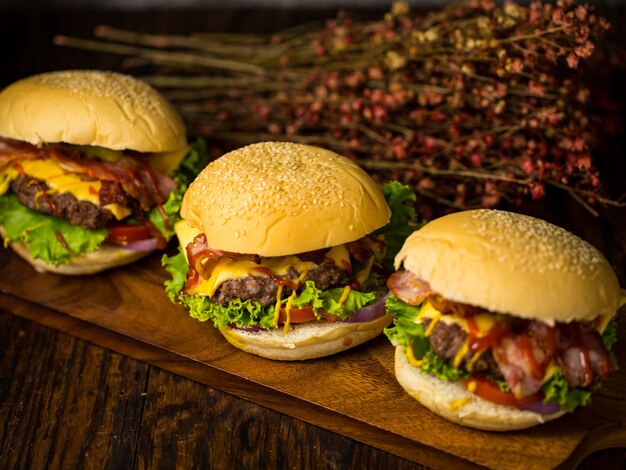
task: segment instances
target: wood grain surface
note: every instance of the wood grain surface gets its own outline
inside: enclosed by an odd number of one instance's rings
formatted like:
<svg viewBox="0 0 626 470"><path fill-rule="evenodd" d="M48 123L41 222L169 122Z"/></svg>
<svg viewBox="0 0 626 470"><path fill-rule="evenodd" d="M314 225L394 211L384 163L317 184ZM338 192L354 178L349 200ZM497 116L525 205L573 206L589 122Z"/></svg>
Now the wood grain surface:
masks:
<svg viewBox="0 0 626 470"><path fill-rule="evenodd" d="M159 256L154 256L132 266L92 276L70 278L49 274L34 274L32 269L10 251L3 249L0 253L0 290L5 293L5 304L22 299L46 308L46 314L54 318L50 326L81 336L81 329L72 320L100 329L86 338L113 349L127 337L133 342L121 352L173 372L411 460L431 466L510 468L550 468L577 463L590 453L603 448L622 445L626 440L626 375L623 370L613 376L595 397L591 407L551 423L524 431L501 434L476 431L452 424L430 413L401 390L393 375L393 349L384 336L340 355L302 363L287 363L271 361L247 354L230 346L212 325L191 319L182 307L170 304L162 288L165 275L159 264ZM621 341L616 352L622 363L626 363L626 341ZM622 321L619 336L626 339L626 321ZM115 341L109 342L105 332L115 333Z"/></svg>
<svg viewBox="0 0 626 470"><path fill-rule="evenodd" d="M133 359L9 314L5 309L25 318L33 315L54 328L58 315L36 305L5 297L1 297L0 320L0 373L3 385L0 392L0 468L216 468L320 468L343 469L377 468L418 469L423 467L380 450L232 396ZM117 350L126 351L134 348L131 340L102 332L77 320L66 319L64 324L83 337L105 339ZM144 359L159 357L159 353L144 352Z"/></svg>

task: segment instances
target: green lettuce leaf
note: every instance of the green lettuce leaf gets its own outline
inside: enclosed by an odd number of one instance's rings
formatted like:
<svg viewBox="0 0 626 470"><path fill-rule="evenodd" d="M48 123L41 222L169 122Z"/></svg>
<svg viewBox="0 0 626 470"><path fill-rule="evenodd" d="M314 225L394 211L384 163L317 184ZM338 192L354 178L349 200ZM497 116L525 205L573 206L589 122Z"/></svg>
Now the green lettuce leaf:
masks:
<svg viewBox="0 0 626 470"><path fill-rule="evenodd" d="M216 328L221 328L230 324L234 324L239 327L246 328L256 326L260 326L268 329L273 327L274 307L264 307L258 302L247 300L246 301L236 300L231 302L225 306L212 302L207 296L196 296L180 295L180 303L189 309L189 313L191 317L203 322L209 320L211 320Z"/></svg>
<svg viewBox="0 0 626 470"><path fill-rule="evenodd" d="M167 294L171 302L175 303L178 299L179 294L182 290L185 284L186 279L186 275L188 271L188 264L180 246L178 254L170 257L164 254L161 261L163 266L170 275L171 279L165 281L164 285Z"/></svg>
<svg viewBox="0 0 626 470"><path fill-rule="evenodd" d="M179 186L172 191L168 197L167 201L163 204L162 208L166 215L169 224L166 227L165 219L157 207L152 208L148 213L148 218L153 225L162 233L165 238L169 240L174 234L174 225L180 218L179 214L182 201L185 190Z"/></svg>
<svg viewBox="0 0 626 470"><path fill-rule="evenodd" d="M317 318L321 319L324 311L337 316L343 319L347 318L353 313L375 300L376 296L373 292L360 292L351 290L344 303L339 304L339 300L343 294L344 287L335 288L324 291L317 289L312 281L306 281L305 288L292 302L292 306L300 308L311 305Z"/></svg>
<svg viewBox="0 0 626 470"><path fill-rule="evenodd" d="M88 230L51 215L31 210L21 204L13 193L6 193L0 197L0 224L6 231L5 244L18 241L26 244L32 257L56 266L69 262L71 258L96 251L107 236L107 231L103 229L95 230ZM70 251L64 247L60 239L65 240Z"/></svg>
<svg viewBox="0 0 626 470"><path fill-rule="evenodd" d="M179 253L170 257L163 255L162 264L171 276L170 280L165 281L165 288L168 296L172 302L182 304L188 308L191 316L201 321L211 320L216 327L220 328L231 323L244 328L255 326L259 326L267 329L276 327L273 323L275 309L275 305L264 307L258 302L249 300L244 301L236 300L225 306L211 302L207 296L191 296L182 293L186 278L188 266L181 247ZM338 302L343 293L343 288L338 288L322 291L316 288L313 282L307 281L303 291L293 299L292 306L298 309L312 304L314 313L318 319L322 318L323 310L344 319L361 308L374 301L376 294L351 291L341 306ZM286 304L288 299L284 298L281 303Z"/></svg>
<svg viewBox="0 0 626 470"><path fill-rule="evenodd" d="M470 376L469 372L454 367L438 357L434 352L430 351L421 359L424 361L421 366L422 372L433 375L441 380L450 381L457 381Z"/></svg>
<svg viewBox="0 0 626 470"><path fill-rule="evenodd" d="M406 304L398 299L394 295L390 295L387 299L385 304L388 313L392 315L394 319L393 326L385 329L385 334L393 344L402 345L404 351L415 337L424 337L424 328L422 324L414 322L420 311L420 306L414 306Z"/></svg>
<svg viewBox="0 0 626 470"><path fill-rule="evenodd" d="M209 158L207 153L205 140L198 139L191 144L189 152L177 168L173 170L169 176L173 178L178 184L186 189L197 176L209 163Z"/></svg>
<svg viewBox="0 0 626 470"><path fill-rule="evenodd" d="M393 262L396 255L400 250L406 239L410 234L422 227L426 223L417 223L417 216L414 207L414 203L416 200L416 195L409 187L396 181L386 182L382 187L382 192L391 210L391 215L389 223L376 231L374 235L383 235L387 246L387 253L383 261L383 265L389 272L394 270Z"/></svg>
<svg viewBox="0 0 626 470"><path fill-rule="evenodd" d="M420 370L424 373L433 375L442 380L451 381L457 381L470 375L468 372L454 367L438 357L431 349L430 342L425 336L424 324L414 322L422 307L408 305L392 295L386 301L386 309L394 318L394 325L384 330L386 335L394 345L400 345L406 355L408 348L412 348L413 355L417 360L421 360Z"/></svg>
<svg viewBox="0 0 626 470"><path fill-rule="evenodd" d="M552 376L541 388L545 396L544 402L549 403L557 403L564 411L572 411L577 407L587 405L591 402L591 392L588 390L577 388L570 389L568 384L563 375L562 371L558 369Z"/></svg>
<svg viewBox="0 0 626 470"><path fill-rule="evenodd" d="M615 315L609 322L602 335L602 340L605 347L608 351L611 351L614 345L617 340L617 315Z"/></svg>
<svg viewBox="0 0 626 470"><path fill-rule="evenodd" d="M206 144L201 138L190 145L190 150L178 167L169 175L176 181L177 186L170 194L167 200L163 205L162 208L166 215L169 224L166 226L164 219L159 209L155 207L148 213L148 217L152 224L169 240L174 234L173 228L175 223L180 220L180 210L184 194L190 184L208 163L208 156L206 150Z"/></svg>

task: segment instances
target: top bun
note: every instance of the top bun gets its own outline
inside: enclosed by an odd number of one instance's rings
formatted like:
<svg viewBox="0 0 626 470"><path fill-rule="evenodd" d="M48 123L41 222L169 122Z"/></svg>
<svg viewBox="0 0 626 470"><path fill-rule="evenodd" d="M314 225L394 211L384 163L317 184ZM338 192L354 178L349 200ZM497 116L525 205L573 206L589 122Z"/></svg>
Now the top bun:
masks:
<svg viewBox="0 0 626 470"><path fill-rule="evenodd" d="M536 218L503 211L489 210L473 210L448 215L432 221L409 237L395 259L396 268L403 264L406 269L430 284L433 290L448 299L481 307L494 312L505 313L520 317L539 320L551 325L555 322L591 321L600 316L607 317L614 315L620 303L620 289L616 275L603 255L591 245L563 229Z"/></svg>
<svg viewBox="0 0 626 470"><path fill-rule="evenodd" d="M386 224L390 216L390 210L379 187L358 165L348 159L328 150L306 145L284 142L265 142L247 146L228 153L207 166L190 186L182 202L181 215L190 225L205 233L209 247L232 252L257 254L263 256L282 256L326 248L356 240Z"/></svg>
<svg viewBox="0 0 626 470"><path fill-rule="evenodd" d="M46 143L64 143L80 145L98 146L116 150L133 150L141 152L162 152L176 150L186 145L185 127L181 118L168 101L150 85L126 75L100 71L58 71L28 77L10 85L0 93L0 136L39 145Z"/></svg>

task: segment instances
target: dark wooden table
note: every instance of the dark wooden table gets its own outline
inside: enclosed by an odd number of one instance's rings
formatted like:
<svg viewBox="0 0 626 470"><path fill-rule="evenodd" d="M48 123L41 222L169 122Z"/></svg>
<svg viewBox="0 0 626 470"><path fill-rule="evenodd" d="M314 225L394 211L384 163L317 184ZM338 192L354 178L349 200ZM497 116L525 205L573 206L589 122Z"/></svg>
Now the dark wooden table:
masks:
<svg viewBox="0 0 626 470"><path fill-rule="evenodd" d="M424 468L419 464L354 440L152 366L148 356L132 360L132 345L110 339L111 350L98 346L98 338L79 322L66 334L32 320L46 316L44 307L0 292L0 468L382 468ZM0 12L0 87L26 75L54 69L90 67L120 69L120 58L52 46L52 36L61 33L90 38L94 25L104 23L148 32L179 33L202 30L270 32L282 27L328 17L333 12L323 11L160 11L132 12L60 10L15 10ZM541 215L597 245L614 265L622 285L626 285L626 211L602 210L600 218L592 218L584 209L557 195L545 201L522 208L524 212ZM619 468L625 464L626 442L620 447L594 453L581 464L581 468ZM626 164L616 160L613 177L624 187Z"/></svg>

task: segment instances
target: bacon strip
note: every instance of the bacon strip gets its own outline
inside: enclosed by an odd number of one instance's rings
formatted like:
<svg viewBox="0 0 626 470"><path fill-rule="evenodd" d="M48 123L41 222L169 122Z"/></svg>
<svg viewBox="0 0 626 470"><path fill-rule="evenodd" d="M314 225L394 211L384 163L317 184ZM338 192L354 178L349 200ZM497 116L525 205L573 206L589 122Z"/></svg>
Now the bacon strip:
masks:
<svg viewBox="0 0 626 470"><path fill-rule="evenodd" d="M352 257L361 262L365 262L369 260L374 253L383 251L385 247L385 243L373 236L368 234L368 235L347 244L348 251Z"/></svg>
<svg viewBox="0 0 626 470"><path fill-rule="evenodd" d="M0 137L0 163L4 163L12 161L18 157L21 159L42 157L41 150L30 144Z"/></svg>
<svg viewBox="0 0 626 470"><path fill-rule="evenodd" d="M547 365L540 367L539 363L543 363L539 358L541 354L536 346L536 342L531 340L526 332L520 335L504 337L498 346L493 350L495 359L505 379L509 385L513 394L518 398L521 398L535 394L541 389L543 379Z"/></svg>
<svg viewBox="0 0 626 470"><path fill-rule="evenodd" d="M603 381L610 372L617 368L614 358L605 348L598 332L587 326L579 323L559 324L551 326L541 322L518 319L511 320L504 325L496 324L491 331L483 332L480 338L476 337L478 329L473 320L474 316L484 309L448 300L432 291L429 284L408 271L399 271L392 274L388 280L387 286L398 299L410 305L418 305L428 299L437 310L444 314L451 314L466 318L469 327L468 350L474 353L487 347L491 348L494 360L514 395L519 399L535 395L540 392L548 368L553 362L562 368L565 379L571 387L589 387L596 381Z"/></svg>
<svg viewBox="0 0 626 470"><path fill-rule="evenodd" d="M138 200L142 211L148 211L153 207L163 204L176 185L172 179L154 170L142 156L131 153L125 153L121 159L115 163L103 161L95 158L89 158L76 151L70 151L56 144L45 145L39 148L27 143L0 138L0 163L11 161L36 158L48 158L54 160L67 172L80 174L93 179L118 183L128 195Z"/></svg>
<svg viewBox="0 0 626 470"><path fill-rule="evenodd" d="M243 254L224 251L211 248L207 245L206 237L203 233L196 236L192 242L187 245L186 249L186 253L189 266L186 283L183 292L190 294L203 278L207 280L214 267L221 258L226 257L236 260L250 260L260 265L260 256L255 254Z"/></svg>
<svg viewBox="0 0 626 470"><path fill-rule="evenodd" d="M49 151L49 157L56 161L66 171L85 175L95 179L113 181L119 183L127 194L139 201L141 208L145 211L150 210L153 206L162 204L175 184L171 179L163 175L157 178L156 173L147 163L138 157L124 155L116 164L85 157L79 154L70 154L57 148ZM162 191L157 185L157 180L161 182ZM169 191L165 189L166 185Z"/></svg>
<svg viewBox="0 0 626 470"><path fill-rule="evenodd" d="M581 387L587 387L597 378L601 381L605 379L606 375L614 368L610 356L604 347L598 334L594 331L582 325L573 323L560 326L560 340L558 346L558 353L564 365L564 374L566 379L572 386Z"/></svg>
<svg viewBox="0 0 626 470"><path fill-rule="evenodd" d="M571 387L588 387L596 380L603 381L613 367L610 355L603 345L597 332L579 323L561 324L552 327L537 321L531 321L523 331L505 337L493 351L496 362L515 396L521 398L535 394L541 389L543 378L550 363L554 360L563 368L564 377Z"/></svg>
<svg viewBox="0 0 626 470"><path fill-rule="evenodd" d="M395 297L408 304L413 305L420 305L427 297L433 293L428 283L420 279L412 273L408 271L397 271L392 274L387 281L387 285Z"/></svg>

